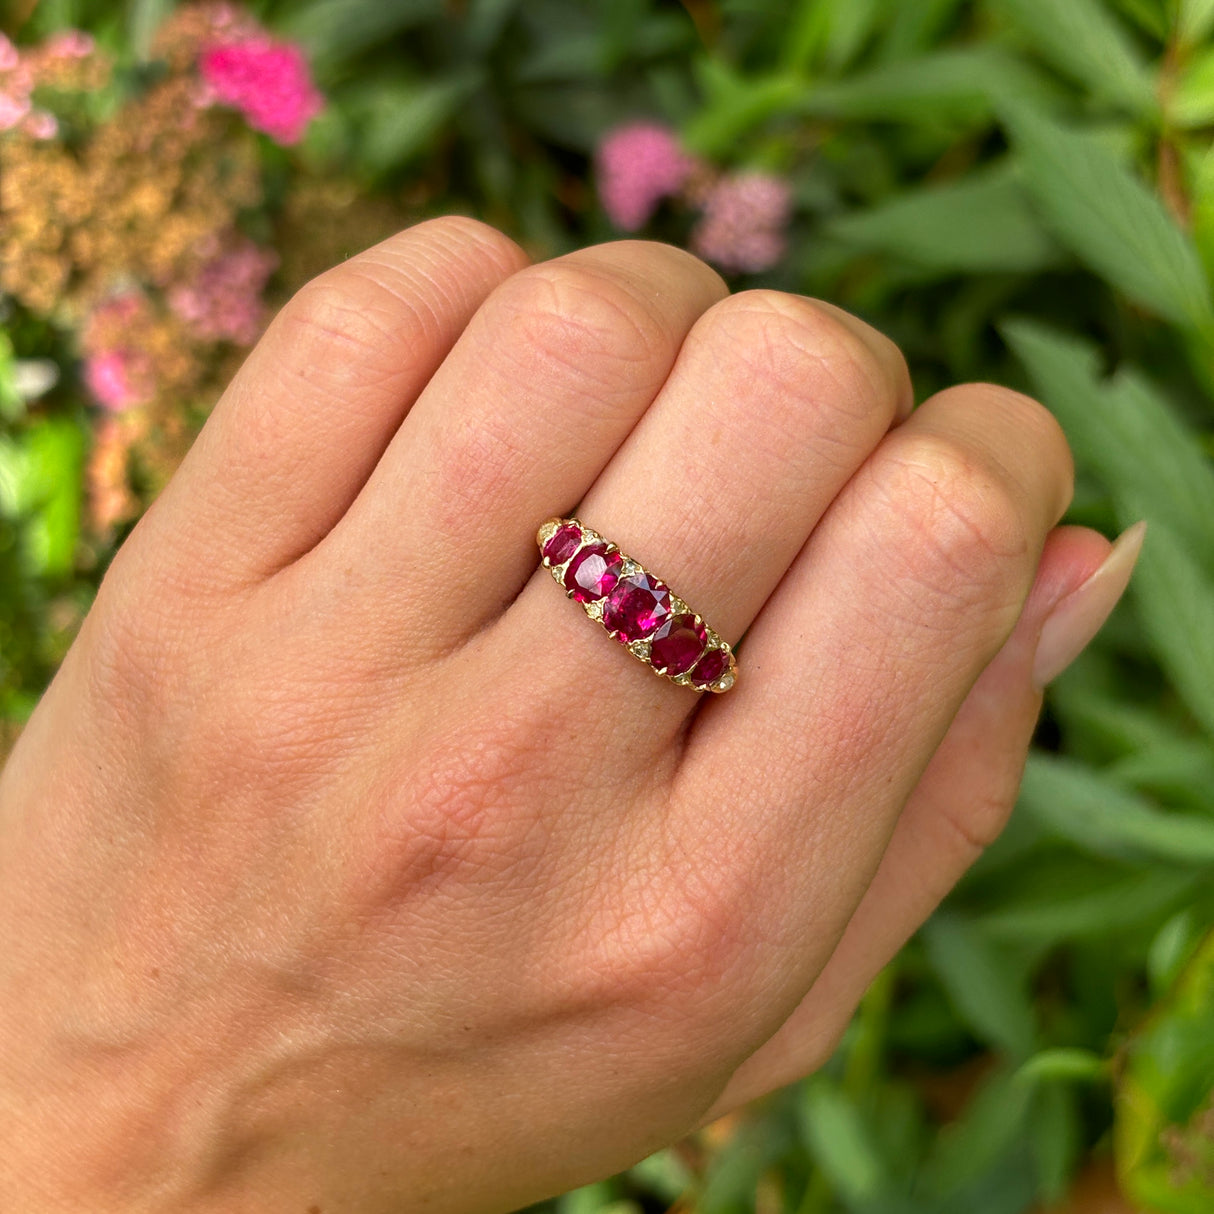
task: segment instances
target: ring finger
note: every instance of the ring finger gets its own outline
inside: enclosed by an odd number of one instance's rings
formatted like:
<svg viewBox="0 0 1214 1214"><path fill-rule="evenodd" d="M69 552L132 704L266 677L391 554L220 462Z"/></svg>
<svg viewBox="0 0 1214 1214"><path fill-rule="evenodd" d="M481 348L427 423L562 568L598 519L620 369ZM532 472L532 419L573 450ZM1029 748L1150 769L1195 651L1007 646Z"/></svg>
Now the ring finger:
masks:
<svg viewBox="0 0 1214 1214"><path fill-rule="evenodd" d="M830 502L911 402L909 375L897 347L867 325L827 304L771 291L750 291L716 304L694 325L662 391L588 492L578 511L581 521L607 537L664 582L726 640L735 644L784 574ZM562 685L584 705L587 681L603 692L592 698L614 717L625 703L646 735L663 745L695 705L697 697L664 679L646 678L634 659L602 635L554 591L549 574L539 570L507 618L510 645L519 644L518 631L542 640L552 695L560 699Z"/></svg>

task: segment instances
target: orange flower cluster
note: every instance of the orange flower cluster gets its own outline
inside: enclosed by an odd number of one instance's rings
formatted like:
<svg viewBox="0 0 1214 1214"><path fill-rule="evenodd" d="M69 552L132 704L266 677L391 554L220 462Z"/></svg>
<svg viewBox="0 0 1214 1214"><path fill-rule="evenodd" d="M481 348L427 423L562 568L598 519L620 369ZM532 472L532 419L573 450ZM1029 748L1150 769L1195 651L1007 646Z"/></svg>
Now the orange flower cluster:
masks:
<svg viewBox="0 0 1214 1214"><path fill-rule="evenodd" d="M120 425L99 422L88 478L92 523L100 533L139 511L131 470L139 464L142 496L152 495L188 446L186 406L206 406L217 392L216 373L226 349L253 341L261 322L261 291L276 259L238 233L239 217L264 202L257 136L229 110L210 105L196 71L198 56L218 39L246 36L259 30L253 20L227 4L197 4L180 8L165 21L152 50L165 72L98 122L99 98L119 99L110 88L113 64L86 36L72 31L36 48L20 48L19 71L46 120L0 129L0 291L42 318L78 334L85 365L84 380L96 402L113 412L138 412ZM224 323L234 311L241 323Z"/></svg>

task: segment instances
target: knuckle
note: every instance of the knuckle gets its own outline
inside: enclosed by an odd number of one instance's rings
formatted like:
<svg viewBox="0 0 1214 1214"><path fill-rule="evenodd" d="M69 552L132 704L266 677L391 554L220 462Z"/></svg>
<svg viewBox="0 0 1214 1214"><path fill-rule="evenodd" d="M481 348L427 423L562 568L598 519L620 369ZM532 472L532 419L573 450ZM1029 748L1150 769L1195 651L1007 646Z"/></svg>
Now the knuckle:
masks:
<svg viewBox="0 0 1214 1214"><path fill-rule="evenodd" d="M1022 508L1003 468L985 452L954 436L922 431L899 442L890 457L873 464L887 508L884 521L897 520L884 546L919 584L966 610L976 606L1019 607L1029 569L1030 539Z"/></svg>
<svg viewBox="0 0 1214 1214"><path fill-rule="evenodd" d="M422 221L409 229L407 233L423 236L449 248L462 251L472 246L507 271L515 270L525 263L525 255L518 244L502 232L485 222L467 216L447 215Z"/></svg>
<svg viewBox="0 0 1214 1214"><path fill-rule="evenodd" d="M753 948L753 891L735 870L676 857L669 863L635 866L606 893L599 889L600 901L590 936L594 943L585 959L585 982L597 1000L620 1003L681 1025L696 1021L723 990L734 989Z"/></svg>
<svg viewBox="0 0 1214 1214"><path fill-rule="evenodd" d="M393 378L400 370L399 350L424 340L438 324L421 306L404 298L365 269L352 262L325 273L307 283L286 304L272 323L291 351L290 365L313 382L318 377L331 387L356 387L363 390Z"/></svg>
<svg viewBox="0 0 1214 1214"><path fill-rule="evenodd" d="M95 601L82 628L82 652L85 656L87 687L94 708L116 722L142 729L149 723L166 720L188 683L191 637L197 634L196 614L181 607L190 601L173 584L173 566L162 569L150 578L129 575L130 545L125 558L121 550L103 579Z"/></svg>
<svg viewBox="0 0 1214 1214"><path fill-rule="evenodd" d="M940 808L939 819L942 832L946 837L942 842L940 854L955 856L958 865L967 867L977 859L983 851L997 841L1007 824L1013 810L1016 794L1014 789L987 790L961 803L946 797Z"/></svg>
<svg viewBox="0 0 1214 1214"><path fill-rule="evenodd" d="M581 383L616 394L654 386L665 373L671 344L665 321L656 309L618 276L607 271L569 260L550 262L521 271L499 287L491 300L492 310L503 318L526 362L525 373L534 375L536 361L573 375Z"/></svg>
<svg viewBox="0 0 1214 1214"><path fill-rule="evenodd" d="M527 885L529 869L539 861L545 843L544 816L536 810L547 792L536 769L536 755L542 753L535 729L512 722L465 720L457 727L423 743L410 756L408 781L402 785L398 771L390 771L376 798L378 819L374 832L372 864L388 882L394 900L450 890L458 898L472 885Z"/></svg>
<svg viewBox="0 0 1214 1214"><path fill-rule="evenodd" d="M870 417L874 404L892 404L896 392L888 365L863 338L828 309L807 298L773 290L755 289L735 295L711 308L695 338L707 342L734 361L753 389L756 384L788 396L820 400L825 387L833 406L857 417Z"/></svg>

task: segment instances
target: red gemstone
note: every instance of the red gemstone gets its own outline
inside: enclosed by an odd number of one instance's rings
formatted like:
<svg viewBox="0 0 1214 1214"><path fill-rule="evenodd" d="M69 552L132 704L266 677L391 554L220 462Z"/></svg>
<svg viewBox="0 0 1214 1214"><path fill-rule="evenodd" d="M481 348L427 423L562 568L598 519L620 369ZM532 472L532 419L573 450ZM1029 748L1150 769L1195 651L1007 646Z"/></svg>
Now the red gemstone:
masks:
<svg viewBox="0 0 1214 1214"><path fill-rule="evenodd" d="M609 554L605 544L592 544L581 549L574 557L565 572L564 584L578 602L586 602L601 599L612 591L618 581L622 562L618 553Z"/></svg>
<svg viewBox="0 0 1214 1214"><path fill-rule="evenodd" d="M668 675L677 676L689 670L701 656L707 642L705 626L692 614L679 614L667 618L656 631L652 640L650 662L653 667Z"/></svg>
<svg viewBox="0 0 1214 1214"><path fill-rule="evenodd" d="M710 686L718 681L729 665L729 653L723 649L712 649L707 652L696 666L691 676L692 683L700 687L706 687Z"/></svg>
<svg viewBox="0 0 1214 1214"><path fill-rule="evenodd" d="M581 542L582 536L580 528L573 524L564 524L557 529L544 546L543 555L553 567L563 564L574 554Z"/></svg>
<svg viewBox="0 0 1214 1214"><path fill-rule="evenodd" d="M608 596L603 609L603 623L610 631L618 633L618 639L625 643L642 639L653 633L670 615L670 593L665 585L642 571L622 578Z"/></svg>

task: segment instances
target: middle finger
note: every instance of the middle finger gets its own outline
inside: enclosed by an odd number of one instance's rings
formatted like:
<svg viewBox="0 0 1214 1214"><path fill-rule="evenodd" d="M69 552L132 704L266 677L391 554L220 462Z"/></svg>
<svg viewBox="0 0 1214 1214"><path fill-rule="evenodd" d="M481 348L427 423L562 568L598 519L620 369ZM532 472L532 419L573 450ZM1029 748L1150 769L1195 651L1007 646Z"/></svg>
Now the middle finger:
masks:
<svg viewBox="0 0 1214 1214"><path fill-rule="evenodd" d="M769 290L738 293L708 310L692 327L665 387L585 496L577 515L663 581L729 643L735 643L776 586L833 498L912 402L909 376L902 356L890 341L857 319L827 304ZM665 704L668 725L658 730L659 743L676 730L698 700L696 694L651 675L561 596L541 568L503 621L513 646L540 638L557 699L563 679L584 716L588 698L616 718L623 703L645 732L653 737L654 711Z"/></svg>

